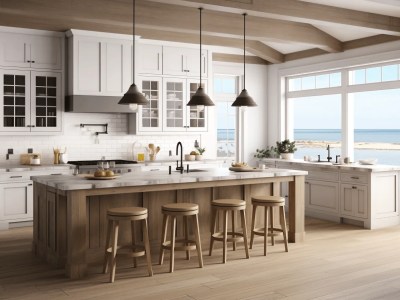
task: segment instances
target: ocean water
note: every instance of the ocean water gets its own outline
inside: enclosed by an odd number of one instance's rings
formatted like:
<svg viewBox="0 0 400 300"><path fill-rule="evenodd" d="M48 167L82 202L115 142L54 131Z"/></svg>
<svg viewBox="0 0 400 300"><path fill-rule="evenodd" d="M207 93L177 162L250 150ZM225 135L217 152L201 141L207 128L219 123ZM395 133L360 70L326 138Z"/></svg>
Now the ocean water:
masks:
<svg viewBox="0 0 400 300"><path fill-rule="evenodd" d="M400 130L396 129L356 129L354 133L354 138L355 142L387 143L394 144L400 144ZM363 159L377 158L379 164L392 165L400 165L400 150L385 150L363 149L355 149L354 158L354 162ZM298 129L294 131L294 139L298 141L324 141L328 142L339 141L341 140L341 134L340 130L333 129L325 130ZM306 154L316 160L320 154L321 160L327 160L327 150L324 148L315 148L297 147L298 149L295 154L295 158L302 159ZM340 155L340 149L336 148L331 148L331 156L335 161L336 155Z"/></svg>

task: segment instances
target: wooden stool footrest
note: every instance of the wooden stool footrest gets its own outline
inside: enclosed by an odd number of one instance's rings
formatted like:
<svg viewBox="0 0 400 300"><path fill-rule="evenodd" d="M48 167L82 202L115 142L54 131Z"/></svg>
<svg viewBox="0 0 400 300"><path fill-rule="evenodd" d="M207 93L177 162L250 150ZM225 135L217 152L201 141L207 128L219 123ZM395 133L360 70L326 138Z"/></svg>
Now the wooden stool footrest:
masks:
<svg viewBox="0 0 400 300"><path fill-rule="evenodd" d="M174 250L177 251L189 251L196 250L196 242L193 240L180 239L175 241L175 245ZM162 244L162 246L164 249L171 250L171 241L166 241L166 242Z"/></svg>
<svg viewBox="0 0 400 300"><path fill-rule="evenodd" d="M145 255L145 250L144 246L140 245L125 245L121 246L117 246L117 250L118 250L116 254L118 256L137 257L140 257ZM107 253L112 253L112 247L110 247L107 249Z"/></svg>
<svg viewBox="0 0 400 300"><path fill-rule="evenodd" d="M281 235L282 232L283 234L283 229L279 228L273 228L273 232L270 227L269 229L268 227L268 236L276 236ZM264 228L255 228L253 231L255 235L265 236L264 235ZM276 232L278 233L275 233Z"/></svg>
<svg viewBox="0 0 400 300"><path fill-rule="evenodd" d="M244 241L244 234L240 232L227 232L227 242L239 242ZM219 241L224 241L224 236L223 232L215 232L217 233L212 234L212 239Z"/></svg>

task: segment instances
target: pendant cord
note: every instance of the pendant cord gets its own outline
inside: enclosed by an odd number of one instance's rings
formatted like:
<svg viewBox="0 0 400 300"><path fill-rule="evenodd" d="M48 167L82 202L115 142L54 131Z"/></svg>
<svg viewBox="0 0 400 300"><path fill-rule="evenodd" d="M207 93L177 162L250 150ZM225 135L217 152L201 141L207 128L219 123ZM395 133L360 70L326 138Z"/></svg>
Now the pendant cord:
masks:
<svg viewBox="0 0 400 300"><path fill-rule="evenodd" d="M133 0L133 53L132 57L133 61L132 60L133 72L133 85L135 82L135 2L137 1Z"/></svg>
<svg viewBox="0 0 400 300"><path fill-rule="evenodd" d="M199 87L203 86L202 85L202 12L203 8L201 7L199 8L200 14L200 82Z"/></svg>
<svg viewBox="0 0 400 300"><path fill-rule="evenodd" d="M246 86L246 79L245 81L246 75L246 59L245 55L246 43L246 23L245 21L247 13L244 13L243 15L244 29L243 50L243 54L244 70L244 90Z"/></svg>

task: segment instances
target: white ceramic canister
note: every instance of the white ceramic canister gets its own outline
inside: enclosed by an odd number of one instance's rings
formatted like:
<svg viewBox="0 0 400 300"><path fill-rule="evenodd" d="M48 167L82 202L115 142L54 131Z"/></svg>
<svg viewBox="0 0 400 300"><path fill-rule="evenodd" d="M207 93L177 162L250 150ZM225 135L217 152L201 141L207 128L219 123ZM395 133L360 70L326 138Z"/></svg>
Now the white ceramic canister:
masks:
<svg viewBox="0 0 400 300"><path fill-rule="evenodd" d="M68 162L68 157L67 153L60 153L59 156L59 163L62 164L67 164Z"/></svg>

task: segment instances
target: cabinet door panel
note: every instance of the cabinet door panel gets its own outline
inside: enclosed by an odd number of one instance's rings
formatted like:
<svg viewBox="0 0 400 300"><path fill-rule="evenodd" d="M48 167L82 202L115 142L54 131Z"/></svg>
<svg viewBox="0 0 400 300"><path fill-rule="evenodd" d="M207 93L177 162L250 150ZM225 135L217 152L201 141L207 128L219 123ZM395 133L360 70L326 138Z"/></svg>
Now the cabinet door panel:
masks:
<svg viewBox="0 0 400 300"><path fill-rule="evenodd" d="M338 183L332 182L315 181L307 180L306 187L306 205L310 208L330 212L338 212L339 187Z"/></svg>
<svg viewBox="0 0 400 300"><path fill-rule="evenodd" d="M137 51L136 60L138 73L143 74L162 74L162 46L158 45L153 45L139 44L137 47Z"/></svg>
<svg viewBox="0 0 400 300"><path fill-rule="evenodd" d="M187 74L187 70L185 69L186 63L186 58L183 53L181 49L173 47L164 47L163 52L163 73L166 75L173 75L186 76Z"/></svg>
<svg viewBox="0 0 400 300"><path fill-rule="evenodd" d="M181 131L186 130L185 126L186 122L186 79L174 79L165 79L163 86L164 101L163 116L163 130L168 131Z"/></svg>
<svg viewBox="0 0 400 300"><path fill-rule="evenodd" d="M140 77L138 82L141 92L145 94L145 97L149 100L149 104L141 106L140 105L138 113L139 117L138 122L139 122L138 127L140 131L145 131L153 132L162 130L162 103L161 99L162 95L162 77Z"/></svg>
<svg viewBox="0 0 400 300"><path fill-rule="evenodd" d="M101 44L99 41L84 40L78 40L76 47L79 47L76 49L77 59L74 61L75 67L77 70L75 79L77 84L73 85L78 88L74 92L74 94L98 95L101 91L101 73L100 66Z"/></svg>
<svg viewBox="0 0 400 300"><path fill-rule="evenodd" d="M61 69L62 61L62 43L61 38L57 37L39 36L32 36L30 40L30 53L31 67L37 69Z"/></svg>
<svg viewBox="0 0 400 300"><path fill-rule="evenodd" d="M367 192L368 190L366 185L362 185L341 184L341 212L343 215L364 218L368 218L368 197Z"/></svg>
<svg viewBox="0 0 400 300"><path fill-rule="evenodd" d="M207 115L208 109L205 107L200 108L196 106L192 106L190 107L186 106L187 112L187 120L188 131L192 131L199 132L207 131ZM188 95L187 103L195 93L199 86L199 80L192 79L187 81ZM204 81L202 81L202 86L207 94L207 83Z"/></svg>
<svg viewBox="0 0 400 300"><path fill-rule="evenodd" d="M28 61L30 56L29 37L28 35L18 34L4 33L0 33L0 66L23 67L25 68L30 67L30 63Z"/></svg>
<svg viewBox="0 0 400 300"><path fill-rule="evenodd" d="M27 220L31 220L33 216L33 197L32 182L27 183L26 182L22 183L14 183L0 184L0 220L17 221L22 219Z"/></svg>
<svg viewBox="0 0 400 300"><path fill-rule="evenodd" d="M104 44L105 54L105 65L103 70L104 74L105 84L103 91L106 94L124 94L123 87L123 44L119 43L112 43L108 42Z"/></svg>
<svg viewBox="0 0 400 300"><path fill-rule="evenodd" d="M30 71L0 70L0 114L2 118L0 125L0 130L6 132L29 132L30 130L30 104Z"/></svg>

